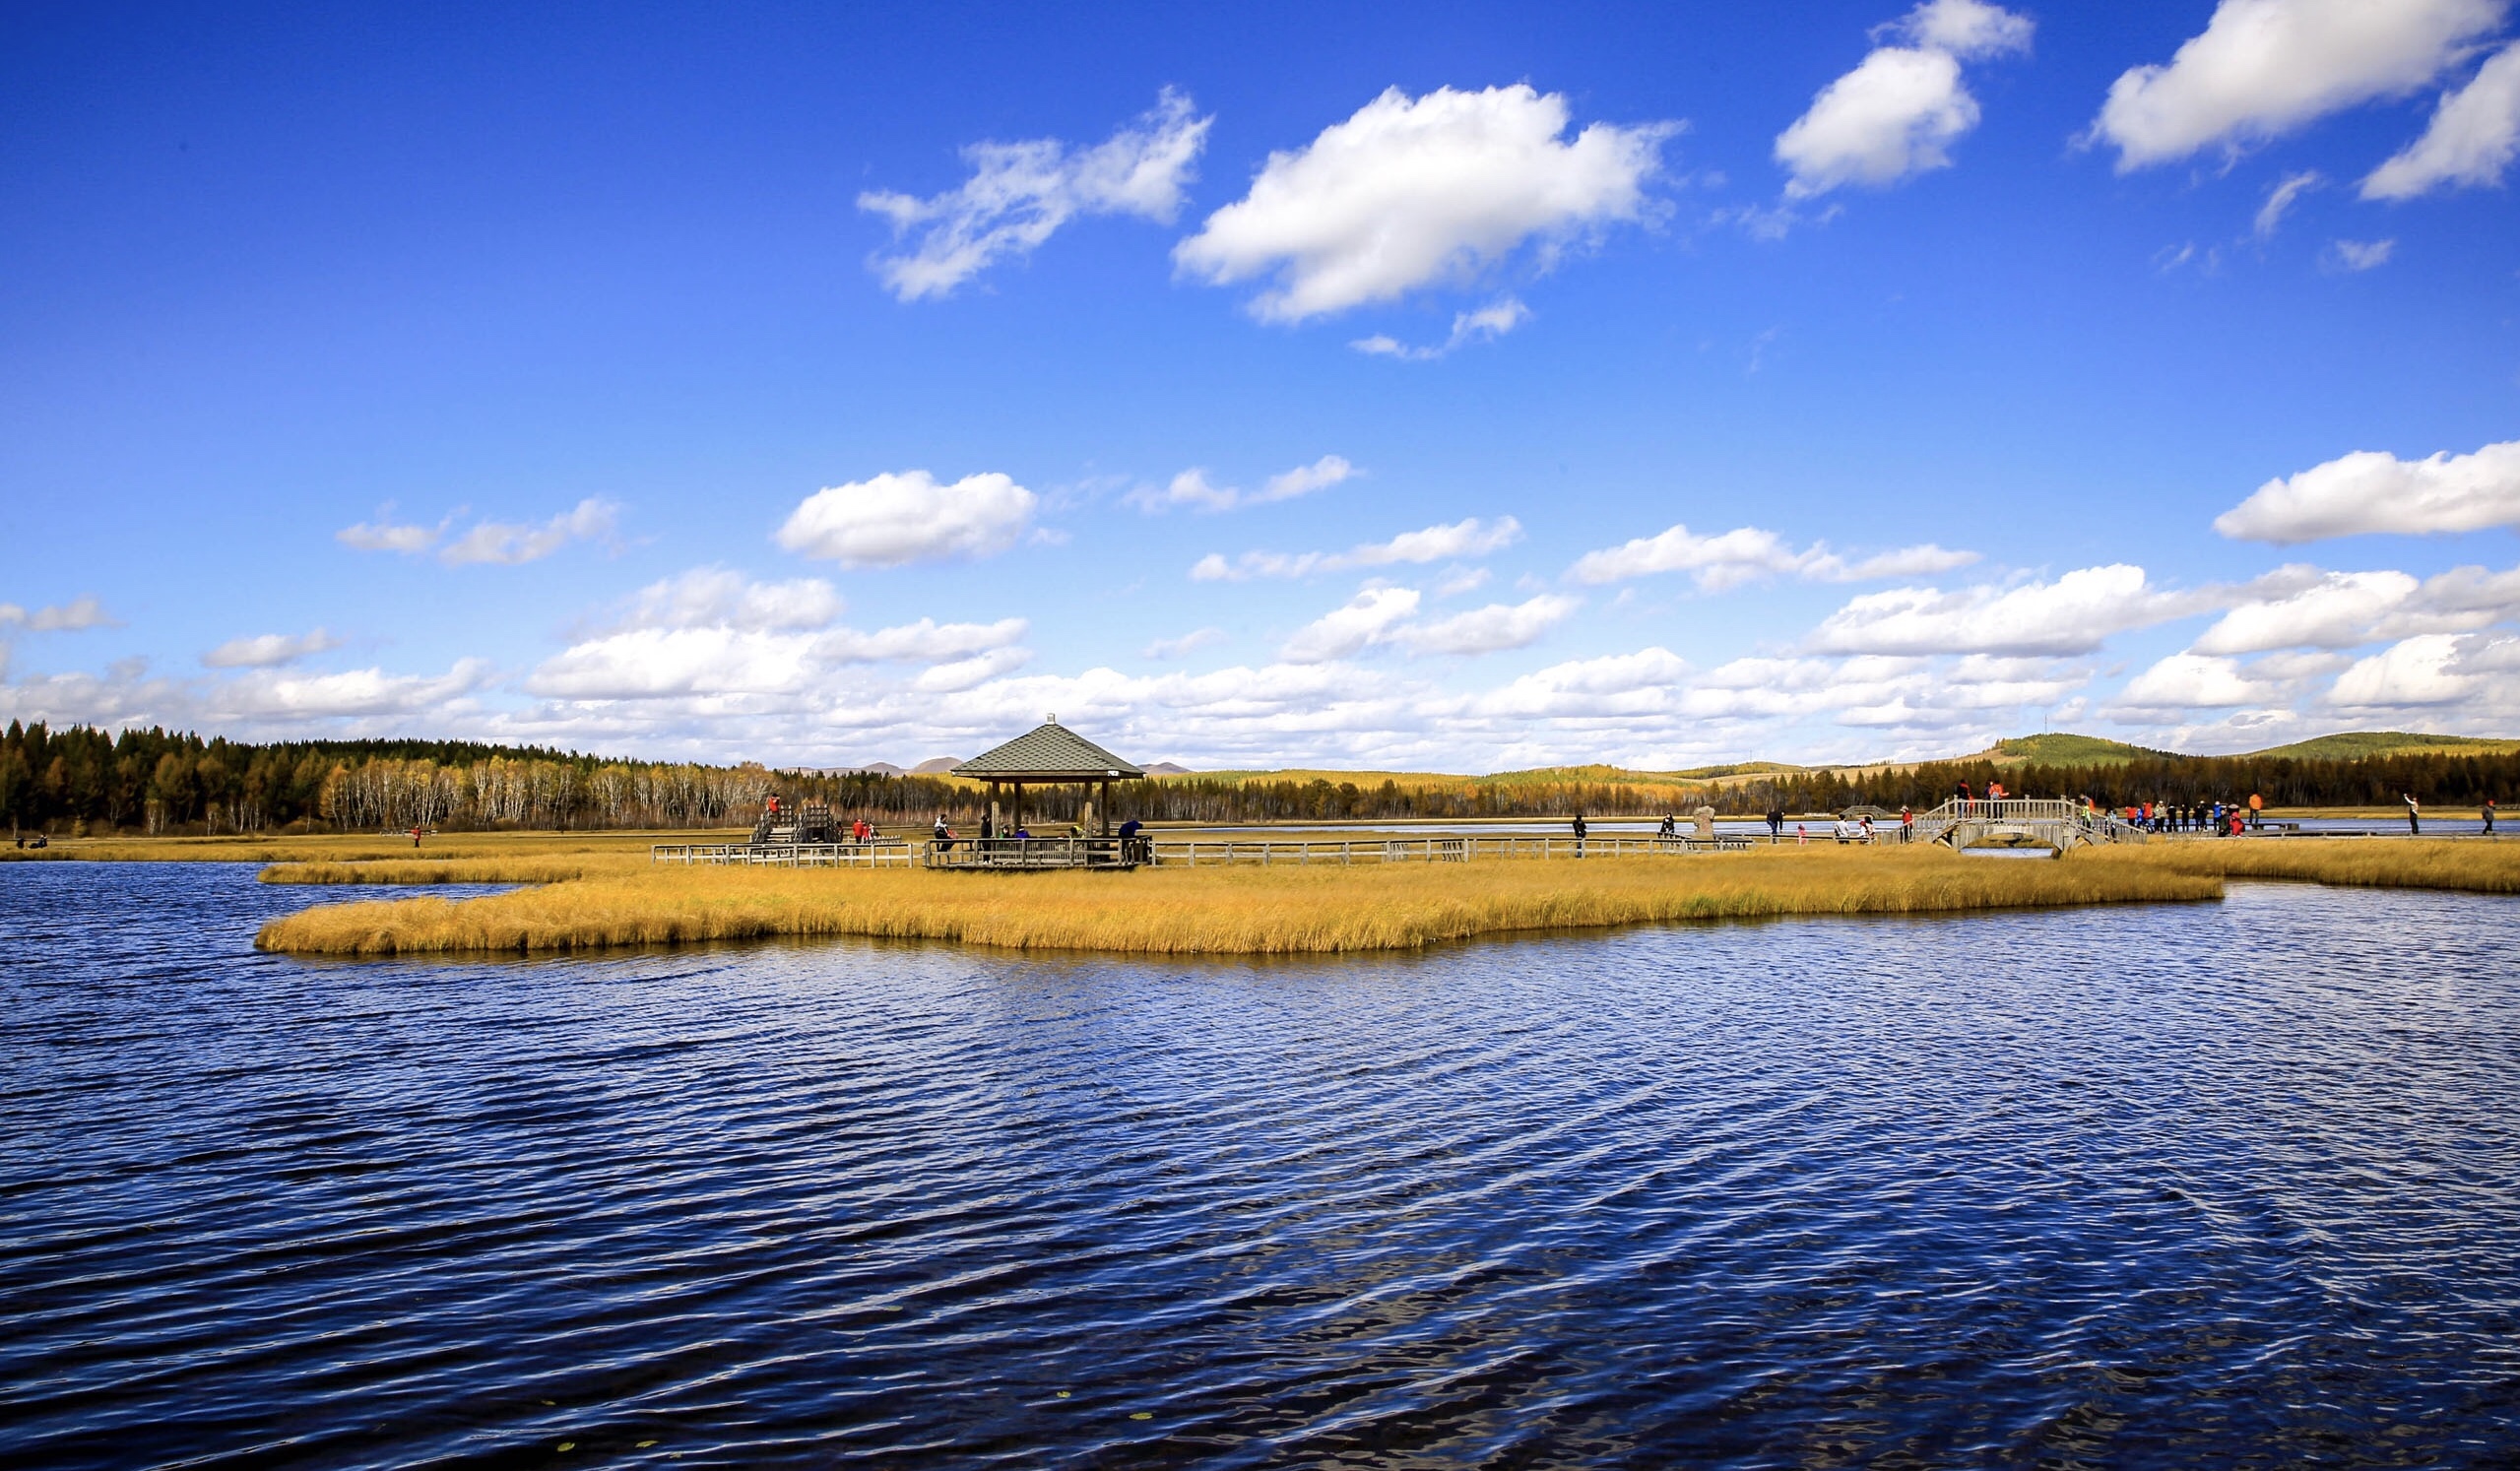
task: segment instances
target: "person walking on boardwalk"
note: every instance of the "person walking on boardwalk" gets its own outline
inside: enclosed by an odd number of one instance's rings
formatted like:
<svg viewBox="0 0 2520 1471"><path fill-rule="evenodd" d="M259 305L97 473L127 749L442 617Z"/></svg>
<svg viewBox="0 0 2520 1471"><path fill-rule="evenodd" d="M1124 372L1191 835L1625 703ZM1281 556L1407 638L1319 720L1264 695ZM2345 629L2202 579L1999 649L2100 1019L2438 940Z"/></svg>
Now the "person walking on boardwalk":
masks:
<svg viewBox="0 0 2520 1471"><path fill-rule="evenodd" d="M1766 821L1771 830L1772 846L1780 842L1782 828L1785 818L1780 806L1772 805L1766 815Z"/></svg>
<svg viewBox="0 0 2520 1471"><path fill-rule="evenodd" d="M1572 824L1576 845L1576 856L1580 859L1584 857L1587 828L1585 817L1579 811L1575 816Z"/></svg>
<svg viewBox="0 0 2520 1471"><path fill-rule="evenodd" d="M2249 825L2252 830L2262 830L2264 802L2261 795L2253 792L2248 799L2249 818Z"/></svg>
<svg viewBox="0 0 2520 1471"><path fill-rule="evenodd" d="M940 810L936 816L932 830L932 836L939 852L949 852L953 843L953 834L947 823L945 814Z"/></svg>
<svg viewBox="0 0 2520 1471"><path fill-rule="evenodd" d="M2481 812L2484 836L2493 837L2496 811L2496 805L2493 799L2488 798L2484 799Z"/></svg>
<svg viewBox="0 0 2520 1471"><path fill-rule="evenodd" d="M2406 806L2411 836L2420 836L2420 802L2412 794L2403 794L2403 799Z"/></svg>

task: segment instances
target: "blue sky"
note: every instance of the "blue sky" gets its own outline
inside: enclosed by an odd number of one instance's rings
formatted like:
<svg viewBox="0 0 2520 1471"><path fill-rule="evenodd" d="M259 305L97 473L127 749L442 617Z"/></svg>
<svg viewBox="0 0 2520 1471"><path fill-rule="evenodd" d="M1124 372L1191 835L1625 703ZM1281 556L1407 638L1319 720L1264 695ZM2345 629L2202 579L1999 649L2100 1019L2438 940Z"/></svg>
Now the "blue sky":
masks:
<svg viewBox="0 0 2520 1471"><path fill-rule="evenodd" d="M1143 760L1485 770L1583 759L1650 766L1961 752L2044 724L2209 751L2367 727L2520 733L2520 218L2509 189L2520 119L2520 26L2496 0L2250 0L2058 10L1939 0L1924 5L748 10L13 10L0 83L0 717L184 726L241 736L443 735L808 766L970 753L1050 713Z"/></svg>

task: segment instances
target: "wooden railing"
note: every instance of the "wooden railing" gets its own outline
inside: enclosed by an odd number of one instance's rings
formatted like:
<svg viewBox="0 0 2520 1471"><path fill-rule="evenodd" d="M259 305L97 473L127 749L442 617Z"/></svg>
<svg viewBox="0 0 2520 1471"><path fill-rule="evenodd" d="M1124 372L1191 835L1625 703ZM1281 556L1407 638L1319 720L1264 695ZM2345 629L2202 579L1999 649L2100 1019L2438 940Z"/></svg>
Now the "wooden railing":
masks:
<svg viewBox="0 0 2520 1471"><path fill-rule="evenodd" d="M907 867L915 864L917 851L899 839L878 838L865 843L805 844L652 844L651 864L873 867Z"/></svg>

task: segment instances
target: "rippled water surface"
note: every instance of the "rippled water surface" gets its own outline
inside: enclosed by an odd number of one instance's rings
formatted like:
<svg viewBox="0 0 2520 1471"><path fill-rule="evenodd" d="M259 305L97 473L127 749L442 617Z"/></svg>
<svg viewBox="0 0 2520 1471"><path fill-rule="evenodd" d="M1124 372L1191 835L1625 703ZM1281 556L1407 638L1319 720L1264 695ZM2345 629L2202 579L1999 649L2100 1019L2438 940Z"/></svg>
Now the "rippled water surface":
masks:
<svg viewBox="0 0 2520 1471"><path fill-rule="evenodd" d="M1526 939L1394 958L1188 965L838 942L533 963L312 964L251 954L252 927L309 895L256 886L245 867L0 864L0 1458L15 1466L560 1464L1609 1466L2508 1464L2520 1439L2520 1014L2511 900L2246 885L2223 904L1908 922L1811 922Z"/></svg>

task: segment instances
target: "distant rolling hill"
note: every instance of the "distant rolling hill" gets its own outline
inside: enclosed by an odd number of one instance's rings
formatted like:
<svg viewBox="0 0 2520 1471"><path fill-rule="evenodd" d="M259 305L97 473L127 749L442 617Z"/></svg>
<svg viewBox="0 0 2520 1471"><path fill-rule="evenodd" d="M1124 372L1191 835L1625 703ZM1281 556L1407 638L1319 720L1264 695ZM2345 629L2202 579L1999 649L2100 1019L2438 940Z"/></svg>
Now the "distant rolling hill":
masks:
<svg viewBox="0 0 2520 1471"><path fill-rule="evenodd" d="M2002 764L2035 764L2055 766L2114 765L2176 754L2096 736L2060 732L2001 739L1983 758Z"/></svg>
<svg viewBox="0 0 2520 1471"><path fill-rule="evenodd" d="M2520 751L2520 739L2475 737L2400 732L2354 732L2336 734L2248 753L2255 757L2308 760L2348 760L2378 756L2423 754L2488 755Z"/></svg>

